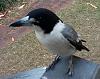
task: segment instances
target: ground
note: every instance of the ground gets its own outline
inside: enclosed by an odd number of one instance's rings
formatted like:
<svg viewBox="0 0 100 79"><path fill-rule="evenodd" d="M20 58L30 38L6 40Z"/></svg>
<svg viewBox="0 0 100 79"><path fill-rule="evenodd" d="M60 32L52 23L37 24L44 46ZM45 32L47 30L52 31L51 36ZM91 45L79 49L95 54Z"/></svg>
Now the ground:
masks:
<svg viewBox="0 0 100 79"><path fill-rule="evenodd" d="M0 53L0 74L8 74L15 73L19 71L29 70L30 69L35 67L46 66L53 60L54 56L47 51L47 49L40 44L35 37L34 33L29 29L27 28L16 28L16 30L12 30L8 27L9 23L10 23L18 18L19 18L33 8L44 7L48 8L54 11L64 22L69 24L72 25L75 29L77 31L81 34L81 38L87 40L86 46L90 49L90 52L82 51L83 52L78 52L74 55L77 55L83 58L94 61L95 62L100 63L100 41L100 26L99 28L100 22L100 1L98 0L71 0L58 0L60 1L54 0L47 1L43 0L39 1L40 0L31 0L25 2L25 6L24 8L19 10L17 7L19 7L19 5L15 7L11 8L13 9L7 12L9 13L5 16L5 18L0 21L1 24L0 29L0 48L1 46Z"/></svg>

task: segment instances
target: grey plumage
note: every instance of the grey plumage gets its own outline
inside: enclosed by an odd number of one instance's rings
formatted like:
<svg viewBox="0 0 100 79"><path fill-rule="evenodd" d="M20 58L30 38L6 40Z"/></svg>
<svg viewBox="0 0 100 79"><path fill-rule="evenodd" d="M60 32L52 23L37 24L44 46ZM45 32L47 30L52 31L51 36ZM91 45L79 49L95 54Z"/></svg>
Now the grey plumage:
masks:
<svg viewBox="0 0 100 79"><path fill-rule="evenodd" d="M66 24L66 28L63 29L62 33L65 38L78 50L81 51L83 49L87 51L88 51L90 50L81 43L83 42L87 42L84 40L79 39L79 37L77 33L70 25Z"/></svg>
<svg viewBox="0 0 100 79"><path fill-rule="evenodd" d="M30 12L23 18L11 24L10 27L14 27L25 26L32 27L30 28L34 29L36 36L40 43L42 44L49 49L52 53L57 55L61 57L71 56L78 50L81 51L83 49L89 51L89 49L85 47L82 43L83 42L87 42L85 41L80 39L77 33L70 25L66 24L63 23L63 22L56 14L49 10L44 8L38 8L40 9L36 9ZM68 71L69 75L73 73L73 71L72 64L73 66L72 60L72 56L71 58L69 64L69 66ZM58 60L52 63L54 64L49 67L51 70L51 66L54 66L52 67L53 69L56 64L57 64Z"/></svg>

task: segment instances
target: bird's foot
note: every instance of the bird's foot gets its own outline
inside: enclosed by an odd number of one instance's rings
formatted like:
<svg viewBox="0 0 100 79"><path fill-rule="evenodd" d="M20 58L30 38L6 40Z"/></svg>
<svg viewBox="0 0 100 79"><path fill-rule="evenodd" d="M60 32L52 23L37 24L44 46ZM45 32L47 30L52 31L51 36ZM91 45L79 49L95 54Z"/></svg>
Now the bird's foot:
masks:
<svg viewBox="0 0 100 79"><path fill-rule="evenodd" d="M73 64L72 55L70 58L68 67L66 75L67 74L69 75L67 76L72 76L73 74Z"/></svg>
<svg viewBox="0 0 100 79"><path fill-rule="evenodd" d="M53 62L52 61L52 65L51 63L47 69L46 67L46 72L51 69L52 71L54 69L56 64L60 61L60 56L56 56Z"/></svg>
<svg viewBox="0 0 100 79"><path fill-rule="evenodd" d="M71 65L69 65L67 73L70 77L71 76L73 75L73 64Z"/></svg>

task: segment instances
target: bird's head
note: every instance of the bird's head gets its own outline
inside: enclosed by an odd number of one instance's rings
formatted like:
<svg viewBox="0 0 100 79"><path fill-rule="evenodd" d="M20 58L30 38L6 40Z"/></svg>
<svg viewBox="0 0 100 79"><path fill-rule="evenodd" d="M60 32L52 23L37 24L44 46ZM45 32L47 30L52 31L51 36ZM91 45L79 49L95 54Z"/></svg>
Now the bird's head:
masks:
<svg viewBox="0 0 100 79"><path fill-rule="evenodd" d="M35 29L38 28L44 31L44 33L48 33L52 31L54 26L58 23L56 22L59 22L60 19L59 18L56 14L49 10L44 8L41 8L33 10L30 12L24 17L11 24L10 23L10 27L19 27L23 26L32 27L36 30L38 29ZM33 27L37 27L35 28Z"/></svg>

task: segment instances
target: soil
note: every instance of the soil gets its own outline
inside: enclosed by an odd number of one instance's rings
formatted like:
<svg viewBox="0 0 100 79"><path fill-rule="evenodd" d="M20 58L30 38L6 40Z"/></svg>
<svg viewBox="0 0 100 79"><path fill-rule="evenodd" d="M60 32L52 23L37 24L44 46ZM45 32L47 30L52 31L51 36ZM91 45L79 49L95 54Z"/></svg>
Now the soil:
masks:
<svg viewBox="0 0 100 79"><path fill-rule="evenodd" d="M20 6L22 6L22 5L18 5L13 7L8 10L7 9L7 14L1 19L0 20L0 51L0 62L1 60L0 67L0 75L10 74L26 70L28 70L34 67L46 66L49 65L50 61L52 61L54 57L49 53L45 50L41 48L44 46L41 46L36 40L32 40L29 38L35 39L35 35L33 38L33 32L31 35L31 30L27 28L21 28L23 27L17 28L16 27L13 31L10 27L9 29L10 22L11 23L24 16L30 11L36 8L42 7L47 8L55 12L55 13L59 12L63 9L67 7L69 7L72 2L72 0L25 0L25 2L23 2L23 5L25 5L23 8L19 9ZM20 40L21 42L26 41L27 43L24 42L23 45L17 42L19 41L16 40ZM29 37L28 40L26 39L27 35ZM19 39L24 38L21 40ZM26 34L29 33L28 35Z"/></svg>
<svg viewBox="0 0 100 79"><path fill-rule="evenodd" d="M18 19L19 18L23 17L24 16L30 11L36 8L41 8L39 7L47 8L55 12L56 12L62 9L67 5L69 6L71 4L72 0L39 0L41 1L37 0L38 1L34 0L29 0L31 1L27 0L25 0L27 1L22 4L25 4L25 7L21 9L18 9L19 5L11 8L10 10L6 10L8 11L6 15L2 18L3 23L0 24L0 48L4 48L10 44L14 41L26 34L26 33L31 32L31 30L27 28L17 28L14 30L13 31L10 27L9 29L9 24Z"/></svg>

